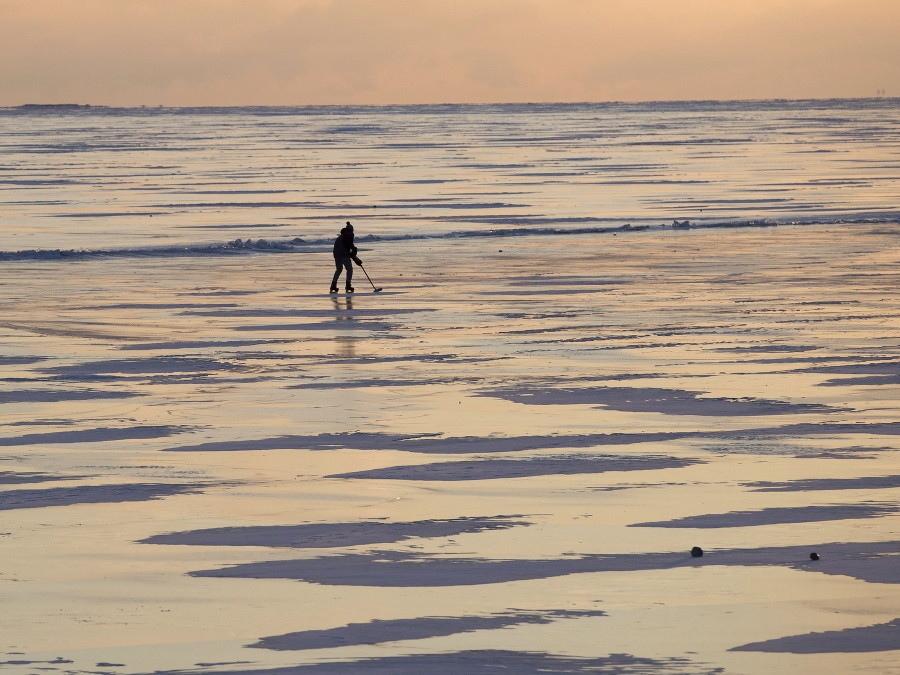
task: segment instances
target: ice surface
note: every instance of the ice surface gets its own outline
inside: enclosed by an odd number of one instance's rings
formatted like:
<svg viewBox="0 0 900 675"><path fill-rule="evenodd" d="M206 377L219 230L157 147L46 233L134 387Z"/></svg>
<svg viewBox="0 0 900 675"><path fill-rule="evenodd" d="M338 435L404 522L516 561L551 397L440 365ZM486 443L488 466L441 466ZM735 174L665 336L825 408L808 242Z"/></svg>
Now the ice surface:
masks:
<svg viewBox="0 0 900 675"><path fill-rule="evenodd" d="M900 632L900 618L887 623L850 629L793 636L735 647L732 651L747 651L805 653L865 652L896 651Z"/></svg>
<svg viewBox="0 0 900 675"><path fill-rule="evenodd" d="M464 518L408 522L314 523L295 525L218 528L158 535L147 538L142 543L159 544L221 546L260 546L302 548L327 548L402 541L411 538L452 536L464 533L473 533L529 525L527 521L513 520L522 516L495 516L490 517Z"/></svg>
<svg viewBox="0 0 900 675"><path fill-rule="evenodd" d="M553 559L526 559L504 560L438 556L390 551L376 551L365 554L345 554L311 559L281 560L244 564L222 569L191 572L192 576L301 580L316 584L400 587L419 587L491 584L585 573L669 570L677 567L736 566L787 566L798 570L836 575L848 575L871 582L886 584L900 584L900 572L894 563L900 548L900 541L845 544L821 543L811 546L768 547L755 549L724 549L694 557L687 553L589 554ZM809 551L819 551L821 558L815 562L809 559Z"/></svg>
<svg viewBox="0 0 900 675"><path fill-rule="evenodd" d="M314 673L327 675L351 672L378 675L427 672L436 675L456 675L462 672L480 675L511 669L522 675L539 675L550 672L579 673L604 673L622 675L684 674L701 675L714 675L723 671L683 658L666 658L658 659L637 657L626 654L613 654L607 657L581 658L543 652L498 650L485 649L450 653L401 656L375 657L364 660L323 663L307 666L302 665L285 668L226 670L216 671L232 675L289 675L295 673ZM153 671L158 675L187 675L190 671Z"/></svg>
<svg viewBox="0 0 900 675"><path fill-rule="evenodd" d="M352 624L336 629L325 631L312 631L268 637L248 646L275 650L297 650L330 648L358 644L375 644L400 640L420 639L480 630L502 628L519 624L546 624L558 619L605 616L603 611L580 611L552 610L544 612L509 612L488 616L448 617L418 617L414 619L387 621L375 621L365 624Z"/></svg>
<svg viewBox="0 0 900 675"><path fill-rule="evenodd" d="M867 101L193 109L0 109L1 284L0 564L0 673L422 672L797 673L896 671L897 559L900 339L897 106L890 99ZM329 296L332 239L346 220L354 222L366 269L385 292L373 294L359 271L354 295Z"/></svg>

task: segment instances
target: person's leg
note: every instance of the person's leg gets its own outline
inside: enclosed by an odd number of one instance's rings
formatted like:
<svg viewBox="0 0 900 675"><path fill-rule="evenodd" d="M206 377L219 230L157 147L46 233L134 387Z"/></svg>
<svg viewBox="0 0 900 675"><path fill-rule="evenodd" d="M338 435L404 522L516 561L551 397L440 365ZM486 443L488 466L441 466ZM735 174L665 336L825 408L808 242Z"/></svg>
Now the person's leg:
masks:
<svg viewBox="0 0 900 675"><path fill-rule="evenodd" d="M341 259L335 259L336 271L335 271L331 285L331 291L337 291L338 285L337 287L338 282L343 266Z"/></svg>
<svg viewBox="0 0 900 675"><path fill-rule="evenodd" d="M345 285L346 289L352 289L353 264L350 258L345 259L346 275L346 281Z"/></svg>

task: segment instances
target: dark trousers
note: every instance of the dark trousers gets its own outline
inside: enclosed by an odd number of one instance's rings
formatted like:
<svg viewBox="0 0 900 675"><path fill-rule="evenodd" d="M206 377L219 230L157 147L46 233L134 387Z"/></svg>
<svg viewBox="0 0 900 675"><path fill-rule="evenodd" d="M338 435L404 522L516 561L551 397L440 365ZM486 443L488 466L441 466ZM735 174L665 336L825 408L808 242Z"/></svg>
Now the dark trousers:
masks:
<svg viewBox="0 0 900 675"><path fill-rule="evenodd" d="M340 275L343 269L346 269L345 287L351 287L352 277L353 273L352 258L348 257L337 257L335 260L336 270L333 277L332 284L332 288L336 288L337 286Z"/></svg>

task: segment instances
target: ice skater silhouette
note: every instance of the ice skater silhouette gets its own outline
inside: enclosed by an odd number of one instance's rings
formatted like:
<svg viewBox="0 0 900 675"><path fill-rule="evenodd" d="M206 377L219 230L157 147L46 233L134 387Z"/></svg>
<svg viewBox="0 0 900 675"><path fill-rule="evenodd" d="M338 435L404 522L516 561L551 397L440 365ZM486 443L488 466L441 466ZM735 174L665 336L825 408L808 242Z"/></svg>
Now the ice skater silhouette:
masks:
<svg viewBox="0 0 900 675"><path fill-rule="evenodd" d="M338 293L338 281L342 271L346 269L345 291L349 293L355 292L352 286L353 262L361 265L361 261L357 256L357 249L354 244L354 232L352 224L348 220L334 243L333 253L336 268L330 288L330 293Z"/></svg>

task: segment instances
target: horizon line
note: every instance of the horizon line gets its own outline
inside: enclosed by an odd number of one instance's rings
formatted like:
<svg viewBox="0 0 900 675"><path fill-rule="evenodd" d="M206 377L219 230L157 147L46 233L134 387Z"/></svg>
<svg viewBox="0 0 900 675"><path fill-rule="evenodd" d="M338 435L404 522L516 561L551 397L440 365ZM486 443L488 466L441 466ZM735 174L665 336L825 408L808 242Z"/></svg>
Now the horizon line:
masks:
<svg viewBox="0 0 900 675"><path fill-rule="evenodd" d="M618 100L604 101L534 101L460 102L404 103L309 103L287 104L198 104L190 105L150 104L122 105L82 103L27 103L12 105L0 105L0 110L41 109L68 109L72 110L91 109L182 109L263 108L385 108L408 107L471 107L494 106L527 106L632 105L655 104L724 103L794 103L812 101L876 101L895 102L900 101L898 96L875 95L851 97L842 96L834 97L811 97L789 98L785 97L763 98L691 99Z"/></svg>

